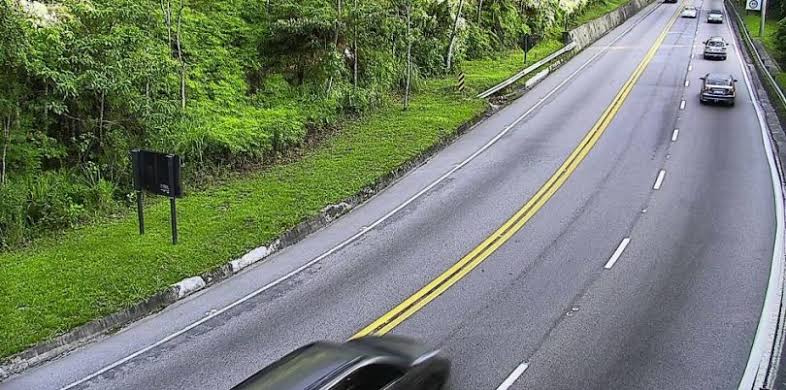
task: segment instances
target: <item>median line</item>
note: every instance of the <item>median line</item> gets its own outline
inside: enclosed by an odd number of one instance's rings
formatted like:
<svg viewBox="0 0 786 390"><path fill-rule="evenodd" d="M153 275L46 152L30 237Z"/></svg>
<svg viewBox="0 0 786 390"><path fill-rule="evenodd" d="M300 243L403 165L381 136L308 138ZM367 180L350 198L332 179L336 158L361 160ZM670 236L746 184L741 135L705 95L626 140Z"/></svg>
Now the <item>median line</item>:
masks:
<svg viewBox="0 0 786 390"><path fill-rule="evenodd" d="M510 388L521 376L528 368L530 364L523 362L517 366L502 383L498 386L496 390L506 390Z"/></svg>
<svg viewBox="0 0 786 390"><path fill-rule="evenodd" d="M657 177L653 187L654 190L658 190L661 188L666 172L665 170L661 169Z"/></svg>
<svg viewBox="0 0 786 390"><path fill-rule="evenodd" d="M625 237L620 243L617 248L613 254L604 266L605 269L611 269L620 257L630 242L630 237Z"/></svg>
<svg viewBox="0 0 786 390"><path fill-rule="evenodd" d="M563 163L534 195L517 212L492 234L453 265L426 285L389 311L355 334L352 338L356 338L371 335L384 335L431 302L464 277L485 260L516 233L537 213L572 174L604 133L663 42L668 32L676 19L677 13L674 13L659 36L623 86L597 121Z"/></svg>

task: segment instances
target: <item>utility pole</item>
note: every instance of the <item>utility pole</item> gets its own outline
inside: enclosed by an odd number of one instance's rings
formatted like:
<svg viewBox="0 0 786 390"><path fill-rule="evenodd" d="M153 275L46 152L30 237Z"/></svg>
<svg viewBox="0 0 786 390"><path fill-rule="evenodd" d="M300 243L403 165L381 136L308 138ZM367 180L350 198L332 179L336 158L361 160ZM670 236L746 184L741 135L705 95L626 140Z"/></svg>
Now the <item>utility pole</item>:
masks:
<svg viewBox="0 0 786 390"><path fill-rule="evenodd" d="M761 16L760 27L759 36L763 38L765 34L766 11L767 7L767 0L762 0L761 9Z"/></svg>

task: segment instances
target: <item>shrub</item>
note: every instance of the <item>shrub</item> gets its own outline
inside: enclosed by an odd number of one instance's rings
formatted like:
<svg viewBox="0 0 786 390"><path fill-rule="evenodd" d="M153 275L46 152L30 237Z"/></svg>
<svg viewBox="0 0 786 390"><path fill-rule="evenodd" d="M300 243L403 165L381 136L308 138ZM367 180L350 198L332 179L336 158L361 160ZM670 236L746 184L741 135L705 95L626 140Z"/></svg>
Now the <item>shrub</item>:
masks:
<svg viewBox="0 0 786 390"><path fill-rule="evenodd" d="M300 144L305 139L305 126L297 112L287 108L274 108L266 109L248 107L228 113L211 116L203 116L197 124L185 120L181 128L174 132L174 149L189 161L195 161L202 165L209 161L221 161L235 163L261 159L273 153L282 151L286 148Z"/></svg>

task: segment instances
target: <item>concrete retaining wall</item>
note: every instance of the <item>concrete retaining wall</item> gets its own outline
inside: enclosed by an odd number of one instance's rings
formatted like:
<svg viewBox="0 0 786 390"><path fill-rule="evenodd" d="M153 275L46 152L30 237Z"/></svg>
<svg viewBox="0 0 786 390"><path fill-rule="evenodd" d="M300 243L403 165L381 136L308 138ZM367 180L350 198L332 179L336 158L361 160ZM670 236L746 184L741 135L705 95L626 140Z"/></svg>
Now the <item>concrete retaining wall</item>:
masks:
<svg viewBox="0 0 786 390"><path fill-rule="evenodd" d="M584 24L569 32L570 37L576 45L575 51L579 51L588 46L604 35L624 22L655 0L632 0L630 3L601 17Z"/></svg>

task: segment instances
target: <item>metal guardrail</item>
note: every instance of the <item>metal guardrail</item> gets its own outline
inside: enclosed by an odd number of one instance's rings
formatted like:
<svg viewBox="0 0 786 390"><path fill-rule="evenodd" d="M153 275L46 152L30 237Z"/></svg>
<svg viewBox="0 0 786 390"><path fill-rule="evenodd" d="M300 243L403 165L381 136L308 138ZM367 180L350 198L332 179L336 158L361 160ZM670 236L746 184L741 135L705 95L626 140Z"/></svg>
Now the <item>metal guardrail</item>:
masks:
<svg viewBox="0 0 786 390"><path fill-rule="evenodd" d="M486 98L513 84L522 78L562 55L574 49L576 46L575 42L572 42L555 52L533 64L504 81L477 95L478 98Z"/></svg>
<svg viewBox="0 0 786 390"><path fill-rule="evenodd" d="M767 80L771 86L773 91L776 95L782 107L786 110L786 96L781 88L766 66L757 48L753 43L752 39L746 25L738 12L735 4L730 0L726 0L727 5L727 9L731 9L737 22L738 29L743 37L744 43L748 47L754 62L754 66L760 70L760 74L764 74Z"/></svg>

